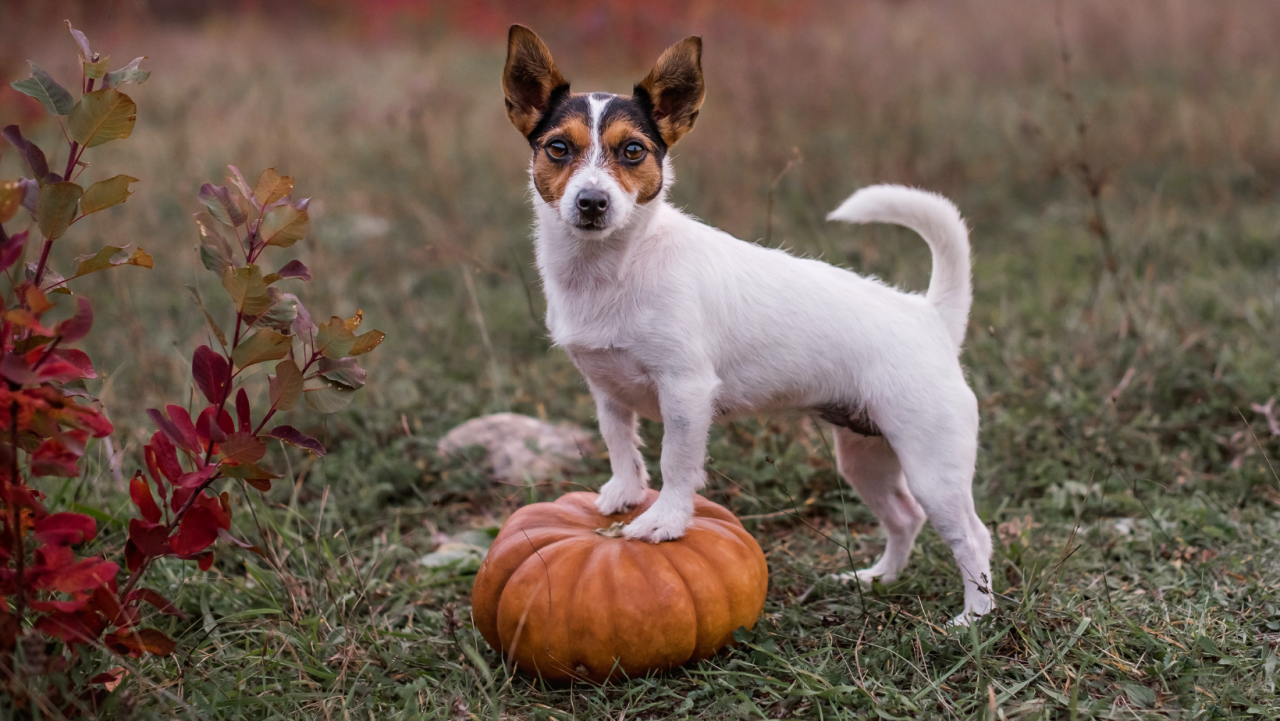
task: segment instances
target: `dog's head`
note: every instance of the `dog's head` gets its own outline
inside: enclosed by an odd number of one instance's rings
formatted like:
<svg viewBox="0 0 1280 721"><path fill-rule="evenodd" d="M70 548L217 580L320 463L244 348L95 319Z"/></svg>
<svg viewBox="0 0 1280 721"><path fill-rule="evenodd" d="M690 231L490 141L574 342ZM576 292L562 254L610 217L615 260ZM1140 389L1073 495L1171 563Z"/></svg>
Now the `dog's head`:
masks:
<svg viewBox="0 0 1280 721"><path fill-rule="evenodd" d="M635 88L631 97L604 93L574 94L557 68L545 44L529 29L516 24L510 30L503 84L508 118L527 138L533 150L531 173L535 189L564 225L583 238L603 238L627 224L636 207L657 199L663 190L666 155L671 147L694 126L705 93L701 64L701 38L691 36L665 50L649 74Z"/></svg>

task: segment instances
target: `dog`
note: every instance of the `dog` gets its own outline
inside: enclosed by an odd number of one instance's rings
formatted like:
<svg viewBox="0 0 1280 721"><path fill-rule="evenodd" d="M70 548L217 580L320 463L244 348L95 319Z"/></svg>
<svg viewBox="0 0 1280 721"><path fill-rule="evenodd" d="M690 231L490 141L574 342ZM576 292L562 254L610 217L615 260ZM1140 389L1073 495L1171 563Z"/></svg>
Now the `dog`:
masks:
<svg viewBox="0 0 1280 721"><path fill-rule="evenodd" d="M839 577L847 582L892 581L901 573L926 518L952 549L964 581L964 611L953 621L962 625L990 610L991 535L975 511L971 488L977 453L978 406L958 360L972 300L968 230L956 206L938 194L883 184L859 190L827 217L832 221L893 223L915 230L932 248L933 267L926 295L907 293L831 265L740 240L682 213L665 200L673 176L670 151L694 126L705 94L700 37L689 37L667 49L629 97L605 93L572 93L545 44L528 27L512 26L502 81L508 118L531 145L530 183L535 215L535 250L548 307L546 320L551 337L580 369L596 402L600 431L609 453L612 477L600 490L597 509L608 516L643 500L649 480L637 431L637 416L663 422L660 498L625 528L626 538L657 543L682 537L692 517L694 494L705 485L706 441L711 423L763 412L798 411L814 414L834 426L838 471L874 512L888 540L883 555L872 567Z"/></svg>

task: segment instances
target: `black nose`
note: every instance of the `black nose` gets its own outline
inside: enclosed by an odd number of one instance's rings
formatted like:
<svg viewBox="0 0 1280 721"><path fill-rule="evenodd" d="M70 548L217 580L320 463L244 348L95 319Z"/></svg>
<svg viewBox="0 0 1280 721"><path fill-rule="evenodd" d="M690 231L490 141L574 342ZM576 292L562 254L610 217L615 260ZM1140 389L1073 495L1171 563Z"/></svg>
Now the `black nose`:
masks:
<svg viewBox="0 0 1280 721"><path fill-rule="evenodd" d="M583 220L592 222L600 220L604 215L608 207L608 198L607 193L601 190L584 190L577 197L577 205L580 215Z"/></svg>

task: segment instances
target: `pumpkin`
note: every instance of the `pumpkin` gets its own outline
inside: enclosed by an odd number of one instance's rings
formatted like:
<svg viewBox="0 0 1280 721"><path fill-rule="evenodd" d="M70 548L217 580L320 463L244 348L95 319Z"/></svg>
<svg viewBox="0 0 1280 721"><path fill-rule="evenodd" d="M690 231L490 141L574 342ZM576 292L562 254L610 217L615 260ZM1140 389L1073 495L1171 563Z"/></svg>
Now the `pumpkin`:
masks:
<svg viewBox="0 0 1280 721"><path fill-rule="evenodd" d="M596 510L597 493L571 492L551 503L530 504L512 515L495 539L476 577L472 597L474 622L488 643L524 671L550 681L584 680L598 683L660 671L712 656L731 641L738 627L753 627L763 608L769 571L759 545L727 508L696 496L693 523L682 538L657 544L625 539L621 527L652 505L659 493L650 489L644 501L627 512L606 516Z"/></svg>

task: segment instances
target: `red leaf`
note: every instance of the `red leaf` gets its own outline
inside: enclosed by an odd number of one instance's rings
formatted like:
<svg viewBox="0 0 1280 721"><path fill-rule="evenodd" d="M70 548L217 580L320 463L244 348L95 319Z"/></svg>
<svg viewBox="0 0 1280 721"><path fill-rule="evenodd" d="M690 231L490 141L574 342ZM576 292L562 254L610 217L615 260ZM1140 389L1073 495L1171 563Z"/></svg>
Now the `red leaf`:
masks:
<svg viewBox="0 0 1280 721"><path fill-rule="evenodd" d="M21 257L28 235L28 231L22 231L11 236L0 245L0 271L6 270Z"/></svg>
<svg viewBox="0 0 1280 721"><path fill-rule="evenodd" d="M170 550L168 528L161 524L149 522L141 519L129 519L129 541L145 559L166 554Z"/></svg>
<svg viewBox="0 0 1280 721"><path fill-rule="evenodd" d="M60 358L76 368L80 374L79 377L85 379L95 379L98 377L92 365L90 357L84 352L77 349L64 348L54 349L53 353Z"/></svg>
<svg viewBox="0 0 1280 721"><path fill-rule="evenodd" d="M113 590L105 586L95 589L90 599L93 608L101 612L110 624L117 625L126 625L129 621L128 615L136 616L136 608L133 614L124 613L118 598Z"/></svg>
<svg viewBox="0 0 1280 721"><path fill-rule="evenodd" d="M184 472L181 467L173 444L167 435L157 431L152 437L150 447L154 450L158 466L168 480L172 483L182 476Z"/></svg>
<svg viewBox="0 0 1280 721"><path fill-rule="evenodd" d="M140 588L131 592L128 597L128 603L132 604L141 601L148 603L163 613L185 619L188 615L176 607L161 594L151 589L145 588Z"/></svg>
<svg viewBox="0 0 1280 721"><path fill-rule="evenodd" d="M197 418L195 425L197 433L202 444L206 451L212 446L216 446L226 441L227 435L219 423L213 422L214 415L218 412L217 406L209 406L204 409ZM230 424L230 416L223 410L221 415Z"/></svg>
<svg viewBox="0 0 1280 721"><path fill-rule="evenodd" d="M278 275L282 278L298 278L308 282L312 279L308 269L304 264L297 260L292 260L287 263L277 271Z"/></svg>
<svg viewBox="0 0 1280 721"><path fill-rule="evenodd" d="M113 692L121 682L126 672L125 668L118 667L97 675L89 680L89 685L101 685L105 687L106 691Z"/></svg>
<svg viewBox="0 0 1280 721"><path fill-rule="evenodd" d="M239 429L246 432L251 430L251 413L249 401L245 390L242 386L238 391L235 400L236 412L239 424Z"/></svg>
<svg viewBox="0 0 1280 721"><path fill-rule="evenodd" d="M219 528L226 529L230 529L231 511L229 500L229 494L225 492L216 497L205 494L198 498L196 503L208 509L214 516Z"/></svg>
<svg viewBox="0 0 1280 721"><path fill-rule="evenodd" d="M230 387L231 379L230 365L222 355L214 351L208 345L202 345L194 352L192 368L194 380L211 404L218 405L224 402Z"/></svg>
<svg viewBox="0 0 1280 721"><path fill-rule="evenodd" d="M210 510L200 505L193 505L184 515L179 525L178 532L170 541L171 547L175 554L184 557L192 557L209 547L217 537L218 520Z"/></svg>
<svg viewBox="0 0 1280 721"><path fill-rule="evenodd" d="M145 520L151 523L158 523L161 519L162 513L153 496L150 487L140 470L130 482L130 496Z"/></svg>
<svg viewBox="0 0 1280 721"><path fill-rule="evenodd" d="M77 305L77 311L72 317L60 323L57 327L57 332L64 343L74 343L87 335L92 325L94 316L91 304L87 298L83 296L76 297Z"/></svg>
<svg viewBox="0 0 1280 721"><path fill-rule="evenodd" d="M36 564L32 571L38 574L51 573L71 566L75 561L75 555L68 546L58 545L46 545L37 548L35 552Z"/></svg>
<svg viewBox="0 0 1280 721"><path fill-rule="evenodd" d="M39 377L22 355L10 352L5 354L0 361L0 374L6 379L20 386L38 382Z"/></svg>
<svg viewBox="0 0 1280 721"><path fill-rule="evenodd" d="M206 466L202 469L182 475L173 485L185 489L195 489L205 482L217 475L220 469L219 465L215 463Z"/></svg>
<svg viewBox="0 0 1280 721"><path fill-rule="evenodd" d="M261 548L257 546L236 538L227 530L223 529L219 529L218 533L218 537L232 544L253 552L261 557L265 558L265 554Z"/></svg>
<svg viewBox="0 0 1280 721"><path fill-rule="evenodd" d="M94 643L105 629L106 621L97 613L67 613L59 612L40 617L34 625L37 630L70 645Z"/></svg>
<svg viewBox="0 0 1280 721"><path fill-rule="evenodd" d="M96 525L93 519L87 515L67 512L59 512L47 516L36 523L33 530L35 538L39 541L46 544L67 546L82 543L92 539L96 536Z"/></svg>
<svg viewBox="0 0 1280 721"><path fill-rule="evenodd" d="M54 476L72 478L79 477L78 461L83 454L83 442L76 444L77 439L64 437L65 438L49 438L40 443L30 458L31 472L33 476ZM77 433L87 440L87 435L82 431L72 431L66 434Z"/></svg>
<svg viewBox="0 0 1280 721"><path fill-rule="evenodd" d="M186 488L174 486L170 503L171 510L175 513L181 509L189 498L195 493L195 489L191 488Z"/></svg>
<svg viewBox="0 0 1280 721"><path fill-rule="evenodd" d="M227 441L222 444L221 449L224 463L232 465L250 464L262 459L266 452L266 444L258 437L245 430L241 430L228 437Z"/></svg>
<svg viewBox="0 0 1280 721"><path fill-rule="evenodd" d="M290 425L281 425L272 429L269 434L272 437L310 451L319 458L327 454L322 444L314 438L302 433Z"/></svg>
<svg viewBox="0 0 1280 721"><path fill-rule="evenodd" d="M99 587L115 576L119 566L113 562L90 558L62 569L41 576L38 583L39 587L65 593L75 593L89 590Z"/></svg>
<svg viewBox="0 0 1280 721"><path fill-rule="evenodd" d="M15 308L4 313L4 319L15 326L30 330L35 335L51 338L56 334L55 330L46 327L41 324L37 316L30 311L23 308Z"/></svg>
<svg viewBox="0 0 1280 721"><path fill-rule="evenodd" d="M80 600L60 601L32 601L29 605L32 610L42 613L52 613L56 612L71 613L78 611L88 603L88 598Z"/></svg>
<svg viewBox="0 0 1280 721"><path fill-rule="evenodd" d="M198 436L194 425L186 409L180 406L171 404L166 406L167 411L174 424L183 435L184 440L193 452L198 452L200 447Z"/></svg>
<svg viewBox="0 0 1280 721"><path fill-rule="evenodd" d="M158 429L171 441L177 446L191 453L195 453L198 451L193 443L189 447L182 431L177 425L167 418L158 409L147 409L146 412Z"/></svg>
<svg viewBox="0 0 1280 721"><path fill-rule="evenodd" d="M105 645L118 653L136 657L145 652L157 655L171 655L176 648L176 643L165 634L155 629L139 629L108 634L103 639Z"/></svg>

